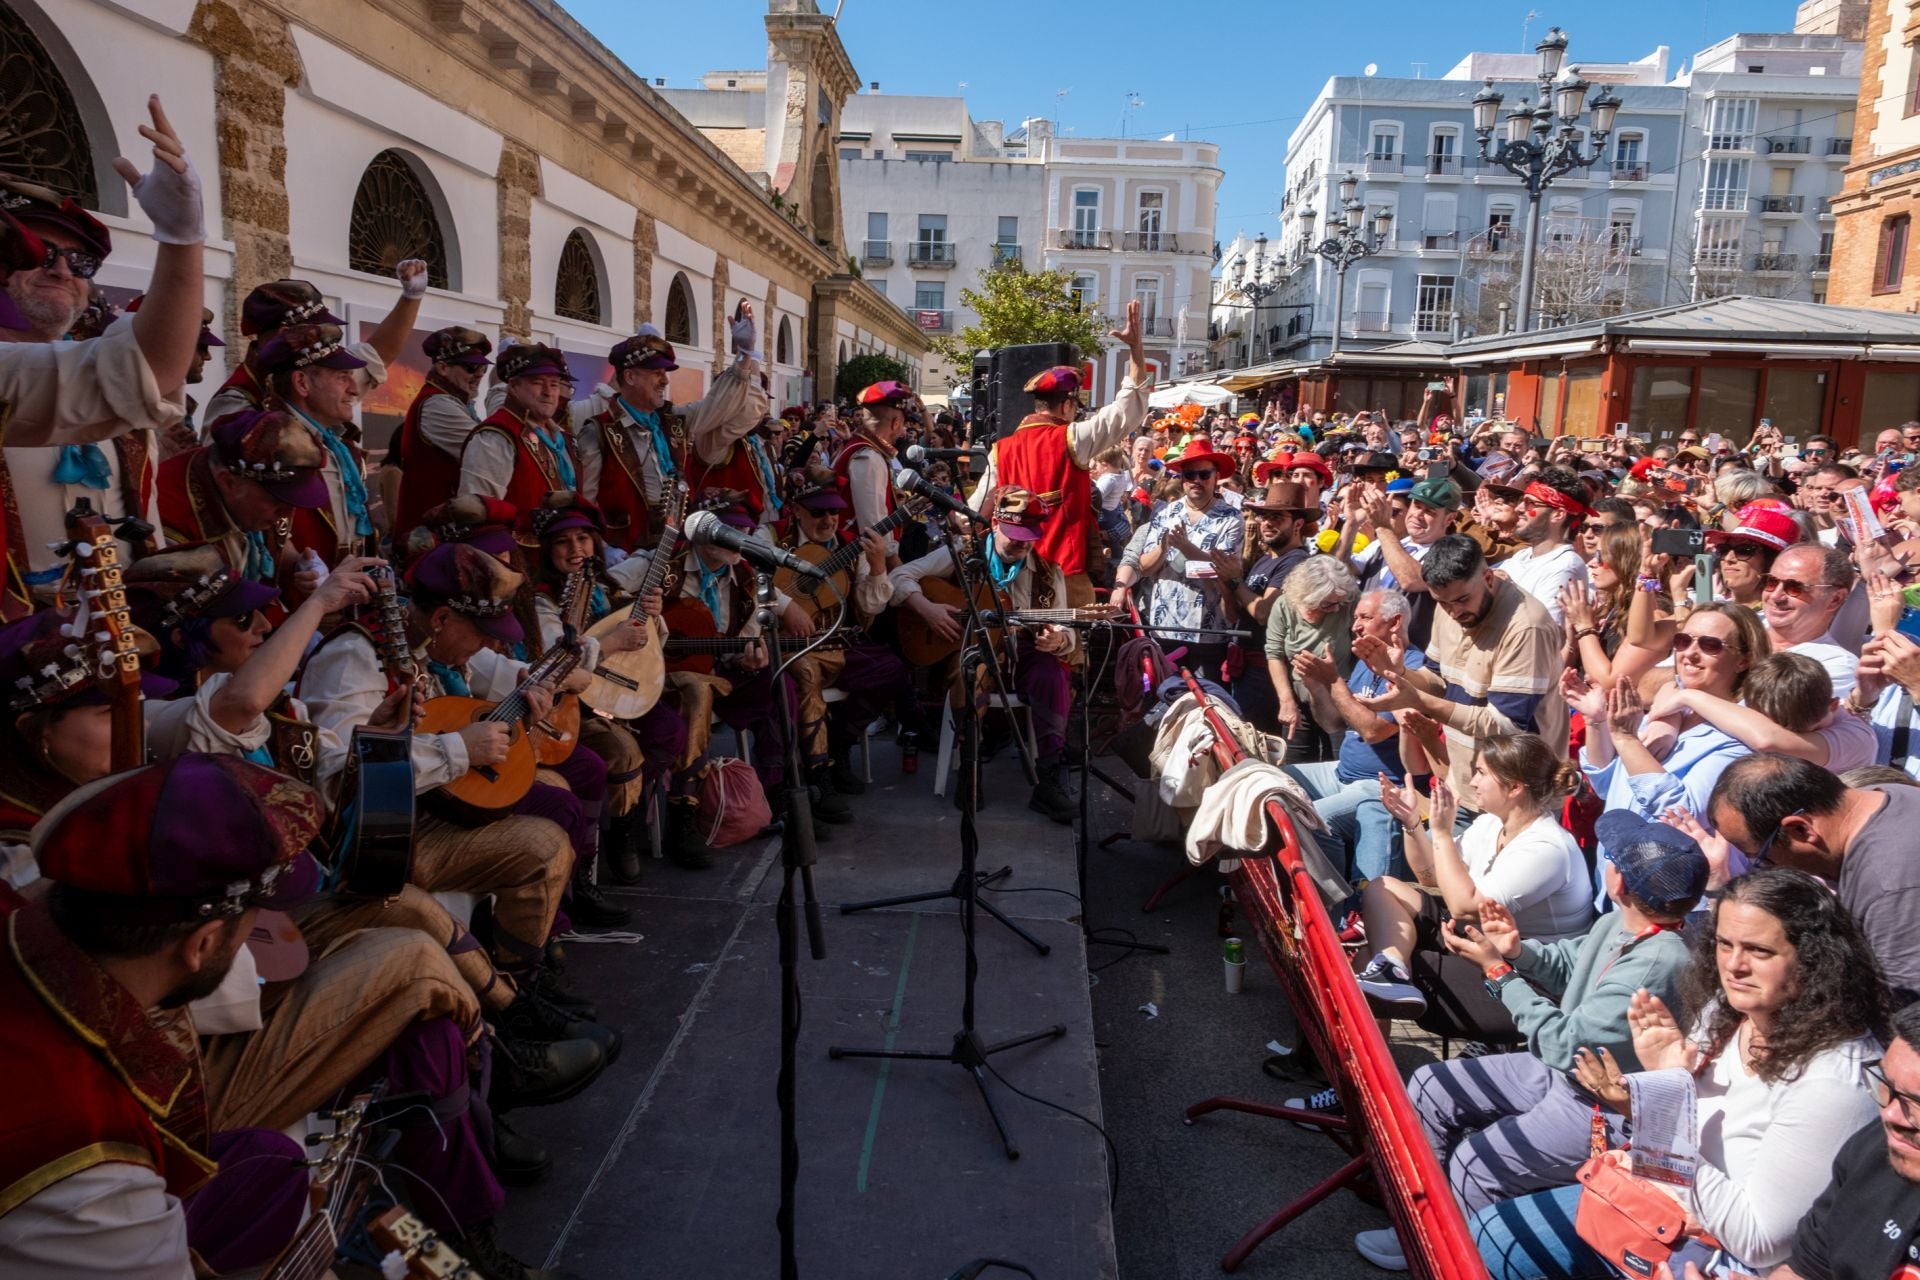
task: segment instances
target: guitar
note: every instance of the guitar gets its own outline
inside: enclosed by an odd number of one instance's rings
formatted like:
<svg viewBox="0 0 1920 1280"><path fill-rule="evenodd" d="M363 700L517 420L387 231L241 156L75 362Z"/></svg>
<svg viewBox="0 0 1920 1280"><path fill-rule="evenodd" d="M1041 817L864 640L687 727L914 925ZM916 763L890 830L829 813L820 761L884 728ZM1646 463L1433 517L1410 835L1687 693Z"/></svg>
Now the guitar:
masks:
<svg viewBox="0 0 1920 1280"><path fill-rule="evenodd" d="M637 649L602 655L590 685L579 696L592 709L618 720L634 720L650 711L662 693L666 669L661 646L669 631L664 619L653 620L648 643ZM675 483L666 497L663 531L629 611L611 613L588 629L587 634L599 640L629 621L645 619L642 601L650 592L660 590L675 556L681 552L681 530L688 490L684 483Z"/></svg>
<svg viewBox="0 0 1920 1280"><path fill-rule="evenodd" d="M533 784L538 761L525 724L530 712L527 694L533 687L557 685L580 661L581 649L577 638L567 637L529 666L526 674L509 696L496 704L477 698L446 695L426 702L419 730L424 733L453 733L474 722L507 724L512 732L507 758L495 765L478 766L429 793L429 801L446 819L468 826L482 825L505 815L526 796Z"/></svg>
<svg viewBox="0 0 1920 1280"><path fill-rule="evenodd" d="M319 1280L330 1271L340 1244L340 1231L357 1216L365 1201L372 1174L357 1171L367 1163L361 1156L368 1128L367 1113L385 1090L384 1080L331 1116L336 1126L322 1154L311 1162L310 1213L291 1241L261 1275L261 1280Z"/></svg>
<svg viewBox="0 0 1920 1280"><path fill-rule="evenodd" d="M329 866L337 890L346 895L392 899L411 881L415 849L416 793L411 730L381 731L362 725L352 730L326 848L332 851ZM410 688L418 672L407 638L404 607L398 599L391 568L377 565L366 570L378 586L375 646L383 671L397 687Z"/></svg>
<svg viewBox="0 0 1920 1280"><path fill-rule="evenodd" d="M960 639L947 640L936 633L931 625L910 609L897 610L897 632L902 653L908 663L917 667L934 665L959 651ZM995 644L1004 642L1007 627L1041 627L1076 622L1113 620L1119 616L1119 608L1111 605L1003 612L1001 624L988 630ZM966 597L959 585L948 579L928 577L920 581L922 592L930 601L965 610ZM997 609L990 586L982 582L976 589L976 606L982 610Z"/></svg>
<svg viewBox="0 0 1920 1280"><path fill-rule="evenodd" d="M397 1206L367 1223L367 1234L376 1246L386 1252L380 1263L384 1274L395 1274L388 1266L396 1255L405 1266L404 1274L417 1280L467 1280L474 1274L464 1259L450 1247L428 1226L403 1208Z"/></svg>
<svg viewBox="0 0 1920 1280"><path fill-rule="evenodd" d="M820 543L806 542L794 548L794 555L818 567L818 573L806 576L807 585L802 585L801 575L790 569L782 568L776 572L774 582L777 589L808 606L816 620L829 609L837 612L839 599L851 597L853 568L866 552L858 537L830 550ZM922 515L927 505L925 498L905 498L896 509L872 527L874 532L883 536ZM823 591L827 593L828 600L821 599Z"/></svg>
<svg viewBox="0 0 1920 1280"><path fill-rule="evenodd" d="M546 719L534 727L536 757L539 765L551 767L562 763L571 756L578 742L581 725L581 701L576 693L561 693L556 696L553 707ZM557 603L565 636L577 636L591 597L591 583L599 570L601 562L590 556L581 567L568 575Z"/></svg>
<svg viewBox="0 0 1920 1280"><path fill-rule="evenodd" d="M82 497L66 515L66 530L69 540L62 549L71 559L70 579L77 581L77 606L73 634L92 651L95 679L107 694L111 710L111 769L116 773L141 766L146 758L138 631L131 622L115 534L104 517L93 509L90 499Z"/></svg>

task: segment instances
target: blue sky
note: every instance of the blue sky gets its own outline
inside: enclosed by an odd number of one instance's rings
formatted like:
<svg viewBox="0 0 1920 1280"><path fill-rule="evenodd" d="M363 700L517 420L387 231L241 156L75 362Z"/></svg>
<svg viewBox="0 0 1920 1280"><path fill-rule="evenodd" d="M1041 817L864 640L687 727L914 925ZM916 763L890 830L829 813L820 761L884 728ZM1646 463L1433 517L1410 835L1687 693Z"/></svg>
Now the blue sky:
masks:
<svg viewBox="0 0 1920 1280"><path fill-rule="evenodd" d="M1371 5L1288 0L1182 3L1131 0L1067 6L1024 0L972 0L962 5L845 0L840 33L863 83L879 81L887 93L965 96L976 119L1050 116L1081 136L1127 133L1147 137L1176 132L1221 143L1224 172L1217 237L1276 230L1286 138L1328 75L1361 73L1372 62L1383 76L1441 75L1470 50L1527 50L1551 24L1564 27L1572 39L1568 61L1627 61L1669 44L1673 72L1695 53L1736 31L1791 31L1794 0L1622 0L1574 5L1545 0L1381 0ZM701 72L764 66L764 0L707 0L684 4L619 0L560 0L564 7L640 74L693 88ZM1130 92L1144 105L1128 109Z"/></svg>

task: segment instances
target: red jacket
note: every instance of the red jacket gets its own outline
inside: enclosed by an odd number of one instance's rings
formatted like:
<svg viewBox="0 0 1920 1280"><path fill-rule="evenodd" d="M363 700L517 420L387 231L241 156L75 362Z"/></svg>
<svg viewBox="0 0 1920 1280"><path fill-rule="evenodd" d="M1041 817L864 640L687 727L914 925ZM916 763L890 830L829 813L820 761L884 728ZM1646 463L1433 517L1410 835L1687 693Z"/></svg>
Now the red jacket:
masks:
<svg viewBox="0 0 1920 1280"><path fill-rule="evenodd" d="M994 446L993 465L998 484L1026 488L1051 510L1035 548L1042 558L1057 565L1068 575L1086 572L1087 545L1094 525L1090 473L1075 462L1069 449L1068 426L1046 415L1034 414L1025 419L1013 433L1000 439Z"/></svg>
<svg viewBox="0 0 1920 1280"><path fill-rule="evenodd" d="M507 407L503 406L482 422L469 438L468 448L485 433L492 433L505 437L515 445L514 469L503 498L521 512L533 509L551 492L567 488L563 482L550 449L539 437L533 427ZM576 476L580 474L580 462L571 435L563 435L563 441Z"/></svg>
<svg viewBox="0 0 1920 1280"><path fill-rule="evenodd" d="M426 512L454 497L457 493L462 467L461 456L447 452L425 438L420 429L421 410L433 397L456 395L429 379L410 406L394 439L393 451L401 467L401 479L391 532L393 545L400 546L410 531L418 526Z"/></svg>

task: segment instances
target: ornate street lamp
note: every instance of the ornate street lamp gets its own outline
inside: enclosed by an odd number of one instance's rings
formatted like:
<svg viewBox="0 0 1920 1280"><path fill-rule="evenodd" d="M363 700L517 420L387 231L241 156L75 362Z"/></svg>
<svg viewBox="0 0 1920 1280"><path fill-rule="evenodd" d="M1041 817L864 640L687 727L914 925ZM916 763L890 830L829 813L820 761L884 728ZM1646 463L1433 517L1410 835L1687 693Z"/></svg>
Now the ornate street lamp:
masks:
<svg viewBox="0 0 1920 1280"><path fill-rule="evenodd" d="M1571 66L1561 71L1569 38L1557 27L1551 29L1535 49L1539 59L1537 107L1524 98L1505 118L1506 136L1495 146L1492 138L1505 98L1494 89L1490 77L1472 100L1473 122L1482 159L1510 171L1524 182L1529 201L1516 310L1518 331L1530 329L1535 260L1542 194L1558 178L1575 169L1586 169L1601 159L1621 103L1608 87L1587 102L1588 85ZM1591 152L1582 150L1577 125L1583 109L1590 114Z"/></svg>
<svg viewBox="0 0 1920 1280"><path fill-rule="evenodd" d="M1307 251L1330 262L1337 271L1330 356L1339 352L1344 306L1346 272L1352 264L1386 247L1393 217L1391 210L1380 208L1367 215L1364 203L1357 198L1358 178L1347 172L1337 184L1337 209L1329 216L1325 239L1313 244L1314 224L1318 214L1310 207L1301 211L1303 239L1307 241Z"/></svg>
<svg viewBox="0 0 1920 1280"><path fill-rule="evenodd" d="M1266 256L1268 242L1266 234L1262 233L1256 238L1250 272L1248 260L1244 254L1237 255L1229 265L1240 277L1233 290L1252 304L1252 334L1257 337L1262 334L1260 310L1265 300L1279 290L1282 284L1283 266L1277 254L1271 261ZM1265 339L1260 337L1262 355L1266 352Z"/></svg>

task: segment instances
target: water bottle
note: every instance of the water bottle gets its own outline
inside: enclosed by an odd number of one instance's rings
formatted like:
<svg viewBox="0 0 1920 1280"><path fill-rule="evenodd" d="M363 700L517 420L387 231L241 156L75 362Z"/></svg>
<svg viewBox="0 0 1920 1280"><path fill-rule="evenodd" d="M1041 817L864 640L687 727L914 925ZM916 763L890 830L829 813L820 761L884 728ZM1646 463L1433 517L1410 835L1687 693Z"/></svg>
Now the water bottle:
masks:
<svg viewBox="0 0 1920 1280"><path fill-rule="evenodd" d="M902 730L898 738L902 772L908 774L918 773L918 753L917 736L911 731Z"/></svg>

